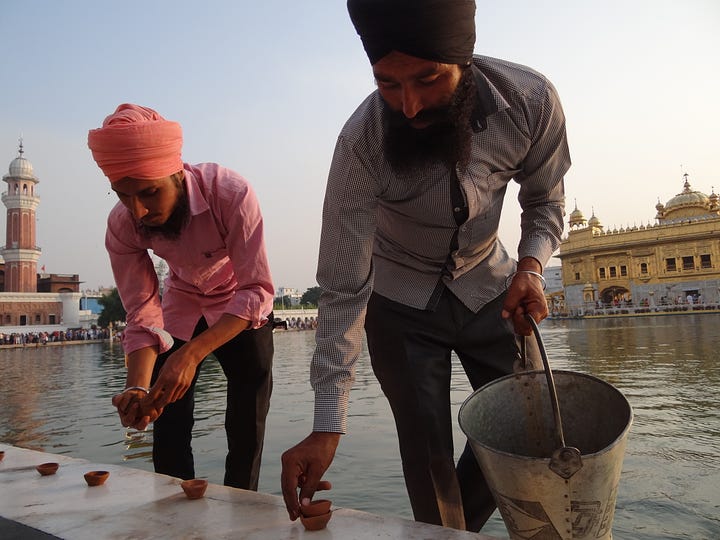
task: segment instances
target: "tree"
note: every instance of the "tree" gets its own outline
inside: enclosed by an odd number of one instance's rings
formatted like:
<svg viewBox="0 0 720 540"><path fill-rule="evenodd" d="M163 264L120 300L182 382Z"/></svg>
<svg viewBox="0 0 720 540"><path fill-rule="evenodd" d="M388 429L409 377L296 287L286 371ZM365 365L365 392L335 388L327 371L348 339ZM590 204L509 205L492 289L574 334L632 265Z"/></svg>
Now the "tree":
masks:
<svg viewBox="0 0 720 540"><path fill-rule="evenodd" d="M97 302L104 308L98 318L98 325L103 328L107 327L112 323L119 321L125 321L126 316L126 312L122 304L117 287L112 289L108 294L102 296Z"/></svg>
<svg viewBox="0 0 720 540"><path fill-rule="evenodd" d="M301 300L301 305L309 305L317 307L322 290L321 287L312 287L306 290L306 292L302 295Z"/></svg>
<svg viewBox="0 0 720 540"><path fill-rule="evenodd" d="M286 295L279 298L275 297L273 308L276 310L284 310L292 308L292 300L290 296Z"/></svg>

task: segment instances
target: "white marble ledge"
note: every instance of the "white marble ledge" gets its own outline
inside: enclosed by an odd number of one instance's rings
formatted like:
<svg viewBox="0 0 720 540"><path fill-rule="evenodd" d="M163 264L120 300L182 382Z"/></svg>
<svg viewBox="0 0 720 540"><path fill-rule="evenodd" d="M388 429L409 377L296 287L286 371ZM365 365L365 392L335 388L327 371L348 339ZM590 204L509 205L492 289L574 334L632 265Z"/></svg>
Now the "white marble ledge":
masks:
<svg viewBox="0 0 720 540"><path fill-rule="evenodd" d="M317 540L494 540L487 536L424 524L400 518L389 518L345 508L335 508L327 528L321 531L305 531L300 521L289 522L282 497L210 484L203 499L187 500L177 478L116 465L107 465L0 444L0 450L5 450L5 459L0 462L0 516L67 540L94 540L98 538L127 539L210 539L291 540L307 538ZM90 470L107 470L111 474L104 485L93 487L86 486L83 475ZM61 463L56 475L41 477L34 468L37 464L51 461Z"/></svg>

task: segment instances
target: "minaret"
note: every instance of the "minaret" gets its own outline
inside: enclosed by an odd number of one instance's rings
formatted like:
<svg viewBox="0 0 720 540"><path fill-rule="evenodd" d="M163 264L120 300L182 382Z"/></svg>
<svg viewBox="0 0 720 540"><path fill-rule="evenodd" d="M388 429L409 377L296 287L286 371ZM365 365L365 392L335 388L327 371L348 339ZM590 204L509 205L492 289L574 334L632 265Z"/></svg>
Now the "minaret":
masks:
<svg viewBox="0 0 720 540"><path fill-rule="evenodd" d="M21 138L19 146L19 155L9 164L9 173L3 176L3 181L8 184L8 190L2 194L2 201L7 209L6 243L1 252L5 262L5 292L37 292L37 263L42 250L36 245L36 210L40 201L34 192L39 180L34 174L32 164L23 157L24 150Z"/></svg>

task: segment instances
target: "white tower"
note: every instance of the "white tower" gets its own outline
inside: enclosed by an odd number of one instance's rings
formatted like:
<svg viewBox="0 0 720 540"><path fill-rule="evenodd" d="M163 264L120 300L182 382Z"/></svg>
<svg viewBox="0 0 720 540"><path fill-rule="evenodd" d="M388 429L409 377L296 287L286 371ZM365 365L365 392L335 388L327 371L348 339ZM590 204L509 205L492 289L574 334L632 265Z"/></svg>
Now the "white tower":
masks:
<svg viewBox="0 0 720 540"><path fill-rule="evenodd" d="M32 164L23 157L23 146L20 140L18 157L9 164L9 173L2 177L8 185L8 190L2 194L2 201L7 209L6 243L1 252L5 262L5 292L37 292L37 262L42 251L36 244L36 210L40 201L34 192L39 180L34 174Z"/></svg>

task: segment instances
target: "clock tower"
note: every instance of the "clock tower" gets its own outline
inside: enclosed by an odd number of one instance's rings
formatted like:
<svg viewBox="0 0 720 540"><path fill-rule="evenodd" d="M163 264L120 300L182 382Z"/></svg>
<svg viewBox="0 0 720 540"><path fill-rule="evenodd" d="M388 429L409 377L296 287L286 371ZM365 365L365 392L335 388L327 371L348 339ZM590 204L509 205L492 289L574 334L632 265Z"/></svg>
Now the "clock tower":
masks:
<svg viewBox="0 0 720 540"><path fill-rule="evenodd" d="M32 164L24 157L22 140L20 140L18 156L10 163L8 173L1 178L9 185L7 191L2 194L2 201L7 208L6 241L1 251L5 264L5 292L37 292L37 262L42 251L36 244L36 210L40 201L35 189L40 180L34 175Z"/></svg>

